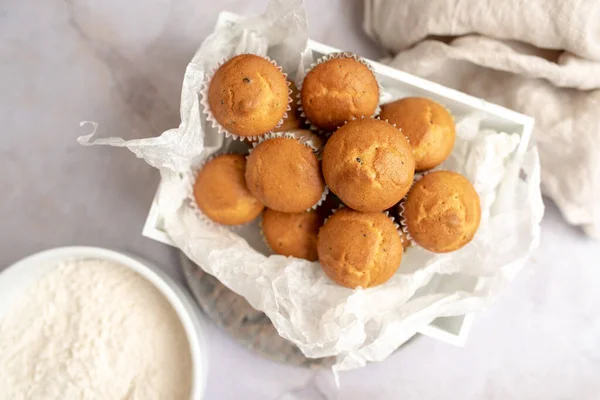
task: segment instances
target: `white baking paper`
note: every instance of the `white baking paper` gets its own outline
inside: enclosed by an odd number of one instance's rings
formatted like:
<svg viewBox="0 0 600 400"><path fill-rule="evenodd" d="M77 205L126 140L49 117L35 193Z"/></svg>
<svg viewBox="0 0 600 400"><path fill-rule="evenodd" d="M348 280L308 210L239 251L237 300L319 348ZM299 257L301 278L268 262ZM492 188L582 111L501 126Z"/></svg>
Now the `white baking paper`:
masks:
<svg viewBox="0 0 600 400"><path fill-rule="evenodd" d="M205 121L198 98L204 74L225 58L237 53L248 52L266 55L274 59L292 76L302 80L304 70L315 60L306 48L307 24L303 2L299 0L271 0L266 14L221 22L204 42L186 69L181 98L181 125L156 138L127 141L118 138L94 139L94 133L79 138L79 143L125 146L152 166L160 169L162 181L158 204L166 230L175 244L191 259L231 289L246 298L252 306L266 313L282 336L294 343L309 357L337 356L336 371L362 367L366 362L383 360L417 332L437 317L460 315L482 308L494 299L520 268L539 240L539 224L543 211L539 186L539 163L535 146L520 148L520 135L480 129L481 117L476 114L457 116L457 141L452 155L442 167L460 172L470 179L481 197L483 215L480 228L472 242L455 253L437 255L418 248L408 249L398 271L388 282L375 288L351 290L335 284L325 276L318 263L275 255L267 255L256 223L235 232L198 218L188 201L189 169L218 150L229 150L230 141L217 134ZM383 93L383 98L393 98L393 92Z"/></svg>

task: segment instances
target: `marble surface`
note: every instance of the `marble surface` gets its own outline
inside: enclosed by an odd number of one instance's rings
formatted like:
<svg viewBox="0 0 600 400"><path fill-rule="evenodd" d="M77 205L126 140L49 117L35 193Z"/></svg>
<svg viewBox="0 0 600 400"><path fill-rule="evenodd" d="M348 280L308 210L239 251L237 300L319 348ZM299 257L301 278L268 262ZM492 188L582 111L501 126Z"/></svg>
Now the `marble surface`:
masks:
<svg viewBox="0 0 600 400"><path fill-rule="evenodd" d="M158 173L124 149L79 147L74 140L85 131L77 125L82 119L99 121L101 136L150 137L178 124L178 104L182 74L197 46L211 30L221 9L241 13L260 12L267 1L145 0L45 0L0 1L0 161L2 197L0 204L0 270L24 256L46 248L64 245L95 245L134 252L160 264L173 278L181 280L176 250L139 235L158 182ZM211 360L207 399L266 399L291 398L284 393L308 386L313 388L297 392L302 399L319 398L319 390L332 399L596 399L600 397L600 259L600 245L564 223L555 207L549 203L543 223L542 243L537 253L500 301L476 318L468 345L460 349L419 336L384 362L341 375L341 389L335 392L330 373L287 367L251 354L211 325L210 330ZM312 38L374 59L382 54L361 32L361 1L306 1Z"/></svg>

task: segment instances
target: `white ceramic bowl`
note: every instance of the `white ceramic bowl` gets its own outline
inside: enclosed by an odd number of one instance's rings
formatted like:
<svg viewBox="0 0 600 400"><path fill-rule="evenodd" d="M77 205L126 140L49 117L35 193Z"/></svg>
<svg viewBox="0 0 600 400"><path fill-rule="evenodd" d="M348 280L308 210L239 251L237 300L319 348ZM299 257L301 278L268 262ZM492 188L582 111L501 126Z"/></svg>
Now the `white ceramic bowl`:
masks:
<svg viewBox="0 0 600 400"><path fill-rule="evenodd" d="M62 247L41 252L30 256L14 264L0 274L0 320L24 292L30 286L39 278L65 260L80 259L96 259L112 261L132 270L143 276L157 288L168 300L176 312L186 333L190 348L191 358L193 366L193 379L190 400L202 399L206 388L208 361L208 348L199 309L197 305L182 287L176 283L156 266L140 258L105 249L92 247Z"/></svg>

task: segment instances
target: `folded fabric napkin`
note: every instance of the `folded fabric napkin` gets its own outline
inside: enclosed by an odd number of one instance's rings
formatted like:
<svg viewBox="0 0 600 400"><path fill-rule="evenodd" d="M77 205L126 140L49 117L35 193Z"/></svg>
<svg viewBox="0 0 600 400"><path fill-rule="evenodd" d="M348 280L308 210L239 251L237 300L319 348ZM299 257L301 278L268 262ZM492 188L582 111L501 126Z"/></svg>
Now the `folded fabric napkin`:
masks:
<svg viewBox="0 0 600 400"><path fill-rule="evenodd" d="M542 169L542 187L545 194L554 200L569 223L581 226L587 234L600 239L600 0L411 0L392 1L380 0L365 0L364 29L368 35L383 46L391 54L383 62L397 68L535 117L534 135L538 145Z"/></svg>

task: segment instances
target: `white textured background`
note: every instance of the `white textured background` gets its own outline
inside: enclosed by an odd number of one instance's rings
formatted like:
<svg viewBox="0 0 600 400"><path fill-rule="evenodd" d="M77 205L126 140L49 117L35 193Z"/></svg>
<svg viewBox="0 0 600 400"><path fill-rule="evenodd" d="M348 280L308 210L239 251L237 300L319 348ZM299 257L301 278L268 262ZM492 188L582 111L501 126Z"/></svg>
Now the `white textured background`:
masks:
<svg viewBox="0 0 600 400"><path fill-rule="evenodd" d="M152 136L178 124L179 91L185 66L202 40L211 32L219 11L225 9L241 13L260 12L267 0L223 1L191 0L45 0L0 1L0 269L38 250L61 245L95 245L134 252L158 263L176 279L181 279L175 250L142 237L140 232L158 181L158 173L124 149L79 147L74 139L85 132L78 127L79 120L91 119L100 122L100 134L136 138ZM477 316L468 345L462 350L425 338L417 338L384 362L342 375L339 399L600 399L600 267L600 245L563 223L555 207L548 203L539 251L503 298L487 312ZM304 386L316 372L283 366L251 354L211 326L211 362L207 399L276 399L290 389ZM362 1L330 1L308 0L309 31L313 39L375 59L383 54L361 33ZM317 380L326 392L331 392L330 376L322 372Z"/></svg>

